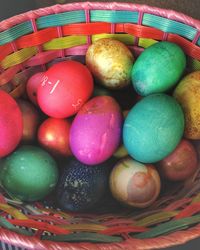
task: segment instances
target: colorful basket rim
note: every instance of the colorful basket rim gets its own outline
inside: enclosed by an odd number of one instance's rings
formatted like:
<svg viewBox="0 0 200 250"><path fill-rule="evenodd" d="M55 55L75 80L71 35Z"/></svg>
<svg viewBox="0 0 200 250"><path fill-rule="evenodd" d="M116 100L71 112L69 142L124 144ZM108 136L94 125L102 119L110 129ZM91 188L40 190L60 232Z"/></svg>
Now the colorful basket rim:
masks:
<svg viewBox="0 0 200 250"><path fill-rule="evenodd" d="M166 236L161 236L156 238L142 239L128 239L121 243L103 244L81 243L63 243L41 240L35 237L30 237L18 234L5 229L0 228L0 241L20 247L23 247L27 249L35 249L39 250L48 249L68 249L79 250L83 249L102 250L110 250L108 249L117 250L124 249L128 250L135 249L158 249L179 244L182 244L190 240L200 236L200 224L185 231L180 231L172 233ZM105 3L101 2L80 2L63 5L56 5L20 14L0 22L0 32L4 31L14 26L23 22L32 20L40 17L69 11L82 10L95 10L134 11L139 12L142 18L143 13L147 13L163 17L189 25L197 29L196 40L198 40L200 36L200 21L176 11L163 9L151 6L131 3L113 2L109 2Z"/></svg>

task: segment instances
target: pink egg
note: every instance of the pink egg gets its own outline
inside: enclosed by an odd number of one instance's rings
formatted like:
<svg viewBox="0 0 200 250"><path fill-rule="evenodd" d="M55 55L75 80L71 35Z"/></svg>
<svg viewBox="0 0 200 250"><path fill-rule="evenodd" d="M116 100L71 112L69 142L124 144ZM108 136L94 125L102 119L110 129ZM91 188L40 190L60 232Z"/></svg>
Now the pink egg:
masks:
<svg viewBox="0 0 200 250"><path fill-rule="evenodd" d="M121 138L121 133L123 117L119 106L117 102L111 97L107 96L100 96L92 99L83 106L76 116L72 124L70 131L70 146L73 153L77 159L83 163L90 165L93 165L101 163L111 157L119 145Z"/></svg>
<svg viewBox="0 0 200 250"><path fill-rule="evenodd" d="M44 72L40 72L35 74L31 77L30 77L27 83L26 88L27 93L30 100L36 105L38 105L37 98L37 91L38 87L40 84L44 76Z"/></svg>

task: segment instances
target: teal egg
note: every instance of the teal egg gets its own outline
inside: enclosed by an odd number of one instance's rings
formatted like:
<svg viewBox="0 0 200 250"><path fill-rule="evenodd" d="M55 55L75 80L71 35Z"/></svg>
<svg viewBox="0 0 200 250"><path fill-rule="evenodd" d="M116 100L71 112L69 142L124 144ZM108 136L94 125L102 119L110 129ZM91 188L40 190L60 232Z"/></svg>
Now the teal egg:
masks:
<svg viewBox="0 0 200 250"><path fill-rule="evenodd" d="M132 71L132 83L137 93L143 96L145 96L156 93L160 93L164 92L168 90L176 84L179 80L186 66L186 57L184 53L180 47L173 43L164 41L160 42L154 44L146 49L144 51L138 58L133 66Z"/></svg>
<svg viewBox="0 0 200 250"><path fill-rule="evenodd" d="M145 97L134 106L128 114L127 118L125 120L123 130L123 141L126 148L129 154L136 160L145 163L153 163L158 161L162 159L171 153L176 147L180 141L182 137L184 130L184 115L182 110L180 106L174 98L165 94L154 94L147 97Z"/></svg>
<svg viewBox="0 0 200 250"><path fill-rule="evenodd" d="M0 177L1 185L12 198L17 199L24 201L34 201L42 199L54 189L57 183L58 177L58 172L57 165L54 159L45 151L39 147L26 145L20 147L10 155L0 162Z"/></svg>

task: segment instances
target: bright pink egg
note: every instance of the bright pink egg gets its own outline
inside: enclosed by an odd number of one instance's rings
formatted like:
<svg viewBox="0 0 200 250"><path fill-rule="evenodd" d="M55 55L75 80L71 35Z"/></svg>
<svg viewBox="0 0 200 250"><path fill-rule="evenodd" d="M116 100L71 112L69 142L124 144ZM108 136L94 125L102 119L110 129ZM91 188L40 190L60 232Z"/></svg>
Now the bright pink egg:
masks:
<svg viewBox="0 0 200 250"><path fill-rule="evenodd" d="M174 181L178 181L185 180L191 176L196 170L198 165L197 152L196 152L194 147L188 140L182 139L182 140L177 147L172 153L157 164L158 165L158 169L165 178Z"/></svg>
<svg viewBox="0 0 200 250"><path fill-rule="evenodd" d="M38 87L40 84L43 78L44 74L44 72L39 72L35 74L31 77L29 79L26 86L26 90L29 98L35 105L38 105L37 98L37 91Z"/></svg>
<svg viewBox="0 0 200 250"><path fill-rule="evenodd" d="M93 79L91 74L87 67L80 63L75 61L67 61L54 64L45 74L42 82L38 89L38 103L40 107L44 113L51 117L58 118L62 118L69 117L77 113L82 106L89 98L92 94L93 90Z"/></svg>
<svg viewBox="0 0 200 250"><path fill-rule="evenodd" d="M5 92L1 90L0 91L0 157L3 157L7 155L13 151L21 140L23 131L23 125L22 114L16 102L10 95Z"/></svg>
<svg viewBox="0 0 200 250"><path fill-rule="evenodd" d="M70 145L72 152L77 159L83 163L90 165L100 164L110 158L119 146L121 139L121 134L123 117L119 106L115 99L109 96L99 96L93 98L84 105L73 120L72 125L70 131Z"/></svg>

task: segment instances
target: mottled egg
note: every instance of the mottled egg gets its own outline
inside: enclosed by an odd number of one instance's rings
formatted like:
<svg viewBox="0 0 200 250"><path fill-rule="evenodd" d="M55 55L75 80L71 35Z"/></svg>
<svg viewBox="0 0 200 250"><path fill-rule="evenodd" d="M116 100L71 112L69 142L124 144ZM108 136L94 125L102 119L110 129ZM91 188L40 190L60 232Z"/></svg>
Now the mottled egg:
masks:
<svg viewBox="0 0 200 250"><path fill-rule="evenodd" d="M24 201L34 201L42 199L54 189L57 183L58 177L58 172L57 165L54 159L45 151L39 147L26 145L20 147L15 151L4 159L0 164L0 179L1 185L12 198L17 199Z"/></svg>
<svg viewBox="0 0 200 250"><path fill-rule="evenodd" d="M165 92L176 84L179 80L185 68L186 64L186 57L184 53L181 48L177 45L170 42L165 41L159 42L154 44L146 49L144 51L137 59L132 69L132 82L134 87L136 91L139 95L146 96L155 93Z"/></svg>
<svg viewBox="0 0 200 250"><path fill-rule="evenodd" d="M157 163L159 170L163 177L172 181L180 181L185 180L194 174L197 169L198 165L198 158L197 153L194 147L191 142L185 139L182 139L181 141L173 152L161 161Z"/></svg>
<svg viewBox="0 0 200 250"><path fill-rule="evenodd" d="M140 101L131 109L126 118L124 123L123 132L123 141L126 148L130 156L131 156L138 161L146 163L153 163L161 160L172 152L176 147L180 141L182 137L184 130L184 115L182 110L180 106L174 98L165 94L154 94L149 96L145 97Z"/></svg>
<svg viewBox="0 0 200 250"><path fill-rule="evenodd" d="M104 38L98 40L91 45L89 47L86 54L86 64L95 77L96 77L101 84L109 88L114 89L122 88L130 84L131 80L131 70L134 62L134 58L128 47L119 41L109 38Z"/></svg>
<svg viewBox="0 0 200 250"><path fill-rule="evenodd" d="M196 71L196 72L191 73L184 77L177 86L173 94L173 95L180 104L184 112L185 118L185 127L184 136L189 139L200 139L200 86L200 71Z"/></svg>
<svg viewBox="0 0 200 250"><path fill-rule="evenodd" d="M71 126L70 133L70 147L74 156L80 161L86 164L91 165L95 165L103 162L113 155L120 143L123 118L120 108L118 104L112 97L108 96L99 96L93 98L84 105L80 110L74 119Z"/></svg>
<svg viewBox="0 0 200 250"><path fill-rule="evenodd" d="M20 141L22 137L23 131L23 123L22 114L19 107L14 99L7 93L1 90L0 91L0 157L4 157L9 154L16 148Z"/></svg>
<svg viewBox="0 0 200 250"><path fill-rule="evenodd" d="M62 172L60 178L58 182L56 195L59 206L63 209L73 211L83 211L91 208L103 197L105 193L108 189L109 173L109 166L107 166L107 163L102 164L91 167L80 162L76 159L72 158L62 164Z"/></svg>
<svg viewBox="0 0 200 250"><path fill-rule="evenodd" d="M145 165L136 161L129 157L126 157L118 162L114 167L111 173L110 178L110 188L113 196L122 203L129 205L134 207L143 208L150 206L157 198L160 192L161 184L159 175L157 171L153 165Z"/></svg>

